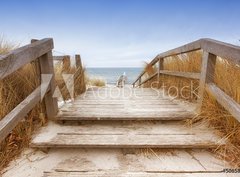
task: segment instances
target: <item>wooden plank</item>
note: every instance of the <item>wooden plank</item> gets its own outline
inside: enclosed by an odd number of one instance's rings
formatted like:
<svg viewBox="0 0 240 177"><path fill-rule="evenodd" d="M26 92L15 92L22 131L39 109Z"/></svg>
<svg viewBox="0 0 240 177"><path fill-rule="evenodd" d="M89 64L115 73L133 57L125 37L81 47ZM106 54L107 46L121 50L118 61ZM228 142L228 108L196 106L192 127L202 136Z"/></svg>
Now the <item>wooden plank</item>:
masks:
<svg viewBox="0 0 240 177"><path fill-rule="evenodd" d="M173 71L165 70L161 70L160 73L163 74L173 76L182 77L194 79L200 79L200 73L185 72Z"/></svg>
<svg viewBox="0 0 240 177"><path fill-rule="evenodd" d="M153 78L159 74L157 72L155 73L154 74L150 76L146 79L144 81L140 82L139 86L140 86Z"/></svg>
<svg viewBox="0 0 240 177"><path fill-rule="evenodd" d="M45 39L44 39L14 50L5 55L1 55L0 58L0 79L3 79L10 74L39 57L52 50L53 48L53 39L49 38Z"/></svg>
<svg viewBox="0 0 240 177"><path fill-rule="evenodd" d="M81 57L80 55L75 55L75 59L76 67L79 68L79 66L82 70L82 66Z"/></svg>
<svg viewBox="0 0 240 177"><path fill-rule="evenodd" d="M158 79L158 88L162 87L161 86L160 79L160 74L161 70L165 69L164 68L164 58L159 58L159 59L158 63L159 61L158 66L158 77L157 75Z"/></svg>
<svg viewBox="0 0 240 177"><path fill-rule="evenodd" d="M200 113L201 111L202 104L204 95L205 88L205 84L208 83L210 83L214 81L215 66L216 62L216 55L210 54L212 53L204 52L202 58L202 64L200 80L199 87L198 96L196 112Z"/></svg>
<svg viewBox="0 0 240 177"><path fill-rule="evenodd" d="M201 48L202 39L195 41L182 46L168 51L160 54L155 57L150 63L152 65L154 65L157 61L158 63L159 58L165 58L167 57L181 54L194 51L202 49ZM145 71L143 71L138 77L134 83L133 84L137 82L140 77L145 74Z"/></svg>
<svg viewBox="0 0 240 177"><path fill-rule="evenodd" d="M160 54L159 53L158 58L164 58L172 56L181 54L194 51L202 49L201 48L202 39L199 40L195 41L179 47L168 51ZM151 63L155 63L156 61L156 59L151 62Z"/></svg>
<svg viewBox="0 0 240 177"><path fill-rule="evenodd" d="M53 56L53 60L57 60L61 61L67 58L71 59L70 58L70 56L68 55L65 55L61 56Z"/></svg>
<svg viewBox="0 0 240 177"><path fill-rule="evenodd" d="M214 84L212 83L208 83L207 86L207 88L210 92L215 98L219 104L223 106L228 112L240 122L240 104L239 104L234 100L218 87Z"/></svg>
<svg viewBox="0 0 240 177"><path fill-rule="evenodd" d="M49 86L47 83L41 83L43 84L36 89L26 98L19 104L9 113L0 121L0 142L11 132L22 119L26 116L28 112L32 110L37 103L41 100L41 94L45 94L41 88L48 88L48 89L43 89L47 92L49 90Z"/></svg>
<svg viewBox="0 0 240 177"><path fill-rule="evenodd" d="M119 154L116 160L111 160L114 159L113 154L109 154L104 156L98 153L103 162L106 159L112 162L110 166L96 162L98 158L92 160L91 158L75 157L66 160L57 165L53 170L60 172L92 172L96 171L115 172L127 172L144 173L148 172L155 173L191 173L218 173L228 166L223 162L215 158L209 153L203 150L191 150L187 151L179 150L157 150L153 149L148 151L148 155L140 154L136 152L139 150L132 150L132 154L124 154L124 152ZM195 156L192 156L192 154L199 156L201 161L199 161L199 158ZM207 160L209 161L202 161L202 156ZM96 163L96 166L91 165ZM119 164L118 167L115 163Z"/></svg>
<svg viewBox="0 0 240 177"><path fill-rule="evenodd" d="M238 46L227 43L226 43L211 39L202 39L202 41L201 48L205 51L228 60L233 63L236 64L240 65L240 47Z"/></svg>
<svg viewBox="0 0 240 177"><path fill-rule="evenodd" d="M121 135L117 134L113 135L97 134L96 135L92 134L85 135L79 134L59 134L49 142L34 142L31 147L44 148L165 148L179 148L177 149L184 148L203 148L212 149L216 148L221 145L219 143L212 139L207 135L200 137L193 135L148 135Z"/></svg>
<svg viewBox="0 0 240 177"><path fill-rule="evenodd" d="M47 92L44 98L45 105L48 118L50 119L52 118L57 114L58 110L57 98L54 98L53 95L54 92L56 87L55 84L55 79L54 81L55 76L54 72L53 63L52 51L48 51L47 53L43 55L38 58L40 64L41 76L42 77L48 73L51 78L50 85L50 89L48 93ZM35 39L30 42L33 43L33 44L39 42Z"/></svg>
<svg viewBox="0 0 240 177"><path fill-rule="evenodd" d="M112 122L110 123L105 123L101 124L93 123L85 124L79 127L69 126L62 127L60 126L54 128L55 131L51 130L51 126L42 129L40 134L33 139L32 144L33 147L58 147L65 148L63 147L82 148L215 148L224 143L221 139L206 127L202 126L198 127L187 128L183 123L173 123L175 122L161 124L157 123L148 123L144 122L138 123L132 123L125 124L117 122L117 123Z"/></svg>
<svg viewBox="0 0 240 177"><path fill-rule="evenodd" d="M194 113L185 111L181 112L167 111L169 112L158 112L158 114L151 113L149 112L134 114L127 113L109 114L89 113L89 114L82 112L75 112L74 114L69 112L69 113L63 112L65 113L61 112L56 116L56 120L74 121L91 120L185 120L191 118L192 118L197 115Z"/></svg>
<svg viewBox="0 0 240 177"><path fill-rule="evenodd" d="M44 173L44 177L67 177L65 176L72 177L94 177L98 176L105 177L113 177L111 176L118 177L238 177L238 174L233 174L217 172L212 172L206 173L208 172L202 173L194 173L178 172L174 173L166 172L160 173L162 172L153 172L155 173L147 172L117 172L119 171L111 172L109 171L103 172L61 172L52 171L54 172L46 172Z"/></svg>

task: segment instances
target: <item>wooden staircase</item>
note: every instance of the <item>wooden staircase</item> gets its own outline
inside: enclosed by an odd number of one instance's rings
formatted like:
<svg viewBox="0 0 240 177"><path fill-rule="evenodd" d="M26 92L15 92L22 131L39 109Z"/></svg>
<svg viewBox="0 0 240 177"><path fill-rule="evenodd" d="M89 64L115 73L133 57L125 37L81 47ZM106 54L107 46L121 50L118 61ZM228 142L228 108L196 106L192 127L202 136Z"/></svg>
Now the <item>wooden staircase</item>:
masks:
<svg viewBox="0 0 240 177"><path fill-rule="evenodd" d="M184 120L191 119L194 113L178 102L174 102L170 97L164 96L160 90L137 88L110 88L90 89L74 101L66 104L61 108L55 122L51 122L45 127L40 130L33 139L31 145L34 148L47 149L95 149L102 149L101 153L114 149L117 151L122 151L121 158L125 159L125 168L121 169L107 168L108 169L92 167L87 163L95 163L89 160L83 162L78 158L70 158L57 169L45 172L45 176L150 176L205 176L220 176L223 168L210 169L194 170L197 165L191 164L192 170L181 168L177 171L174 166L179 164L174 164L169 160L167 165L172 165L172 168L165 169L160 167L153 169L147 165L152 162L159 163L154 157L150 157L151 162L141 162L140 168L130 166L136 166L135 162L129 162L132 160L125 157L130 154L135 160L142 157L137 152L143 148L150 148L153 152L161 150L166 151L172 150L179 151L180 156L187 152L191 154L192 149L206 149L216 148L224 144L224 141L214 134L213 130L203 124L191 126L187 126ZM191 161L198 161L197 157L188 158L184 157L181 163L188 163ZM205 158L214 159L210 154ZM204 164L199 163L204 166L208 164L206 160ZM114 158L114 155L108 159ZM168 155L167 159L172 157ZM206 154L206 150L202 151ZM98 156L102 153L95 155ZM161 155L157 158L161 158Z"/></svg>
<svg viewBox="0 0 240 177"><path fill-rule="evenodd" d="M224 140L217 136L207 124L200 124L188 125L185 120L193 118L195 113L188 104L184 104L164 95L163 91L146 88L139 88L156 77L159 82L161 75L165 75L199 80L199 85L197 105L197 111L201 111L201 107L205 90L207 89L220 105L240 122L240 105L214 82L215 67L218 56L237 66L240 64L240 47L210 39L201 39L157 55L149 64L158 70L150 76L144 70L133 84L134 88L126 87L120 89L111 87L105 88L92 88L72 102L66 104L58 111L57 100L53 95L56 88L53 78L43 80L44 76L54 75L52 51L53 47L53 39L48 38L40 40L32 40L30 44L14 50L5 55L0 55L0 80L5 78L30 62L37 61L42 79L42 83L0 121L0 141L4 140L12 131L37 104L44 101L47 117L55 119L36 133L31 143L32 149L23 152L23 157L17 159L3 175L7 177L12 176L66 176L75 177L80 176L127 177L156 177L213 177L240 176L236 174L224 173L224 169L232 168L223 160L218 159L207 149L214 149L225 144ZM194 51L202 51L202 55L201 73L164 70L164 60L169 57L185 54Z"/></svg>

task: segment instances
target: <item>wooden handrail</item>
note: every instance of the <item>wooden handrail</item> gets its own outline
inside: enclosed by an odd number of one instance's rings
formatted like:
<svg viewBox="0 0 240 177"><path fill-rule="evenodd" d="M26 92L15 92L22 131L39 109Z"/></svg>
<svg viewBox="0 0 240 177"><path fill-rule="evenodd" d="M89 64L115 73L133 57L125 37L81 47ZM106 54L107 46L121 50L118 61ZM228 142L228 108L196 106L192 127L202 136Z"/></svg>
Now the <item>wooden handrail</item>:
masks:
<svg viewBox="0 0 240 177"><path fill-rule="evenodd" d="M33 43L19 48L12 51L7 54L3 55L0 56L0 79L4 79L4 78L20 68L25 65L29 63L39 57L45 54L53 49L53 39L51 39L47 38Z"/></svg>
<svg viewBox="0 0 240 177"><path fill-rule="evenodd" d="M155 65L157 62L161 62L161 68L158 69L158 81L161 74L182 77L193 79L198 79L200 80L198 104L196 111L200 113L202 104L204 91L206 85L211 92L216 98L217 101L224 107L235 117L240 121L240 105L230 99L230 97L219 88L215 85L213 85L213 78L215 70L216 58L220 57L224 58L234 64L240 65L240 47L230 44L218 41L211 39L204 38L182 46L157 55L150 63L151 66ZM202 50L203 52L202 62L201 69L201 73L179 72L175 71L163 70L162 64L165 58L198 50ZM142 82L141 80L142 76L147 72L143 71L133 83L133 87L139 87L143 84L154 77L151 76L149 77ZM215 90L218 93L214 93Z"/></svg>
<svg viewBox="0 0 240 177"><path fill-rule="evenodd" d="M48 118L53 118L58 111L57 102L56 98L53 98L53 94L55 89L54 76L53 62L52 58L53 40L54 39L49 38L41 40L32 40L30 44L19 48L12 51L5 55L0 55L0 79L3 79L25 65L37 59L38 59L40 67L40 71L41 77L46 75L50 76L47 82L42 77L42 82L40 86L38 86L35 90L0 121L0 141L2 141L15 127L27 114L36 104L40 102L43 97L44 101Z"/></svg>

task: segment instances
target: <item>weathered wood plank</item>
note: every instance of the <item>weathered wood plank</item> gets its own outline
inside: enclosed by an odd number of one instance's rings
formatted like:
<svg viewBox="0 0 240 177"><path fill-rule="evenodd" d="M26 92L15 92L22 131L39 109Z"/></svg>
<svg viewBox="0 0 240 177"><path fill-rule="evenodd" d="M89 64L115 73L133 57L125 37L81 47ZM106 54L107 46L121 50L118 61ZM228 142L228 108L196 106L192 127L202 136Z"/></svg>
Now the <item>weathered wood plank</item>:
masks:
<svg viewBox="0 0 240 177"><path fill-rule="evenodd" d="M81 57L80 55L75 55L75 63L77 68L81 68L82 70L82 66Z"/></svg>
<svg viewBox="0 0 240 177"><path fill-rule="evenodd" d="M70 56L68 55L64 55L62 56L53 56L53 60L57 60L61 61L65 59L70 59Z"/></svg>
<svg viewBox="0 0 240 177"><path fill-rule="evenodd" d="M85 124L79 127L69 126L62 127L60 126L54 128L54 133L51 129L51 125L47 128L43 128L41 132L32 142L32 147L61 147L96 148L214 148L218 146L223 144L220 138L214 134L212 130L205 126L193 127L186 127L183 122L179 122L175 123L173 122L161 124L147 123L142 122L140 123L135 123L129 122L128 124L124 124L120 122L115 122L107 123L101 124L93 123Z"/></svg>
<svg viewBox="0 0 240 177"><path fill-rule="evenodd" d="M180 150L152 149L137 150L132 149L128 151L120 149L50 149L46 154L45 152L26 149L23 153L25 155L17 157L4 172L3 177L8 177L15 176L20 177L33 176L42 176L44 171L47 173L54 172L57 176L62 176L67 177L74 173L76 177L80 174L83 177L88 176L97 177L101 175L111 177L122 175L124 177L131 174L137 176L141 173L145 177L149 174L154 177L156 174L163 173L163 175L169 174L170 177L174 174L179 174L173 177L182 177L182 174L188 173L192 175L202 173L208 176L208 174L217 173L221 176L221 171L226 168L231 168L226 162L218 159L212 154L206 150L200 150L196 149L187 151L184 149ZM205 160L201 160L203 156ZM194 158L191 154L194 154Z"/></svg>
<svg viewBox="0 0 240 177"><path fill-rule="evenodd" d="M37 103L40 102L41 98L41 94L45 94L49 89L49 85L46 84L48 83L41 83L43 84L36 89L26 98L19 104L9 113L0 121L0 141L2 141L16 126L27 114L28 112L32 110ZM45 90L45 93L42 91Z"/></svg>
<svg viewBox="0 0 240 177"><path fill-rule="evenodd" d="M153 78L159 74L157 72L155 73L154 74L150 76L146 79L145 80L140 82L138 86L140 86Z"/></svg>
<svg viewBox="0 0 240 177"><path fill-rule="evenodd" d="M155 173L147 172L116 172L118 171L112 172L108 172L110 171L104 172L66 172L62 171L64 172L46 172L44 173L44 177L67 177L65 176L72 177L94 177L98 176L105 177L113 177L111 176L118 177L207 177L238 177L238 174L233 174L217 172L206 172L200 173L202 172L195 173L189 172L191 173L183 172L173 172L175 173L167 172L153 172Z"/></svg>
<svg viewBox="0 0 240 177"><path fill-rule="evenodd" d="M73 113L61 113L61 112L56 116L56 120L63 120L68 121L75 120L73 121L92 120L185 120L191 118L192 118L197 115L196 114L189 112L176 112L171 111L167 112L163 112L156 114L151 113L147 112L140 114L122 114L124 113L118 114L103 114L99 115L98 113L93 114L95 113L88 114L80 112L72 114Z"/></svg>
<svg viewBox="0 0 240 177"><path fill-rule="evenodd" d="M227 43L226 43L211 39L202 39L201 46L201 48L205 51L228 60L233 63L236 64L240 65L240 47L238 46Z"/></svg>
<svg viewBox="0 0 240 177"><path fill-rule="evenodd" d="M54 72L53 63L52 51L48 51L47 53L39 57L38 59L40 66L41 73L41 77L42 81L44 78L42 77L51 77L50 82L50 88L49 92L47 92L44 98L45 105L48 118L50 119L54 117L57 114L58 110L57 98L54 98L53 95L54 92L56 87L55 84L55 76ZM36 43L39 41L35 39L34 39L30 42L32 43Z"/></svg>
<svg viewBox="0 0 240 177"><path fill-rule="evenodd" d="M103 88L105 89L94 91L88 91L84 94L79 97L72 103L68 103L60 109L60 111L56 118L58 120L74 120L78 121L87 120L181 120L191 118L196 114L193 112L187 111L183 106L173 102L170 98L161 94L157 94L155 90L151 89L135 89L141 97L127 96L125 97L117 92L112 92L111 88ZM115 96L112 99L111 94ZM98 91L100 91L98 96Z"/></svg>
<svg viewBox="0 0 240 177"><path fill-rule="evenodd" d="M204 52L202 58L201 74L200 79L198 95L197 105L196 110L199 114L200 113L202 105L204 94L205 89L205 85L214 81L215 68L216 60L216 55L210 54L212 53Z"/></svg>
<svg viewBox="0 0 240 177"><path fill-rule="evenodd" d="M207 88L210 92L215 98L219 104L220 104L234 117L240 122L240 104L239 104L234 100L218 87L214 84L212 83L208 83L207 86Z"/></svg>
<svg viewBox="0 0 240 177"><path fill-rule="evenodd" d="M0 79L2 79L4 78L15 71L39 57L47 53L53 49L53 39L49 38L45 39L44 39L14 50L5 55L1 55L0 58Z"/></svg>
<svg viewBox="0 0 240 177"><path fill-rule="evenodd" d="M159 58L165 58L167 57L181 54L194 51L202 49L201 48L202 39L199 40L195 41L190 43L174 49L168 51L160 54L155 57L150 63L152 65L154 65L157 61L158 63ZM134 82L133 84L135 84L139 79L143 74L144 76L145 71L143 71Z"/></svg>
<svg viewBox="0 0 240 177"><path fill-rule="evenodd" d="M182 77L194 79L200 79L200 73L185 72L173 71L165 70L161 70L160 73L163 74L173 76Z"/></svg>

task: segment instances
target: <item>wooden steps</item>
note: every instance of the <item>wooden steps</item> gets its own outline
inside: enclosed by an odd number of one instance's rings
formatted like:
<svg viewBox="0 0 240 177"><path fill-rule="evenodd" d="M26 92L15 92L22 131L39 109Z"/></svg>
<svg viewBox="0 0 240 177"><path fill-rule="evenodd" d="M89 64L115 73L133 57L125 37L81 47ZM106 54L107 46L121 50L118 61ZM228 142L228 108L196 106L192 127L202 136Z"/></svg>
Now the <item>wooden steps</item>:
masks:
<svg viewBox="0 0 240 177"><path fill-rule="evenodd" d="M72 103L68 103L63 106L60 110L59 114L57 115L56 120L66 120L64 121L72 120L76 121L87 120L181 120L194 117L195 113L186 109L185 107L179 104L172 101L171 98L164 96L163 91L158 91L151 89L132 89L127 88L123 89L115 88L102 88L88 91L84 94L79 97Z"/></svg>
<svg viewBox="0 0 240 177"><path fill-rule="evenodd" d="M56 176L63 177L72 176L76 177L79 176L86 177L84 176L94 177L99 176L112 177L116 176L121 177L131 176L135 177L140 176L148 176L152 177L156 175L166 177L184 177L184 175L188 177L206 177L211 176L224 177L227 175L222 173L223 169L227 169L231 168L225 161L217 159L213 154L201 149L185 150L149 149L133 149L133 151L129 153L121 149L74 149L66 148L68 149L51 149L47 152L28 150L28 152L24 152L26 158L21 157L14 160L4 174L3 177L9 177L44 176L42 175L56 177ZM226 174L230 177L238 177L240 174Z"/></svg>
<svg viewBox="0 0 240 177"><path fill-rule="evenodd" d="M137 150L129 155L120 150L106 150L106 151L98 149L99 150L86 150L86 152L80 153L76 156L68 159L63 160L59 163L51 170L44 173L46 177L67 176L73 177L80 176L87 176L91 177L96 176L113 177L131 177L129 176L138 177L195 177L226 177L228 176L237 177L237 174L227 174L223 173L223 169L230 167L222 161L217 159L208 152L201 150Z"/></svg>
<svg viewBox="0 0 240 177"><path fill-rule="evenodd" d="M51 122L47 127L42 128L41 132L33 139L31 146L39 148L216 148L224 143L221 139L212 132L207 126L203 125L192 127L185 126L184 122L176 121L161 122L157 121L153 122L149 122L143 121L144 122L129 121L125 122L117 121L110 121L96 122L83 123L82 125L67 125L63 126Z"/></svg>
<svg viewBox="0 0 240 177"><path fill-rule="evenodd" d="M98 89L89 90L74 101L66 104L61 108L55 122L49 122L47 126L40 129L33 139L31 143L32 148L47 150L53 153L60 153L55 160L59 160L59 162L44 172L44 176L49 177L61 177L66 176L75 177L79 176L86 177L92 177L97 176L110 177L114 176L121 177L131 176L136 177L208 177L224 177L227 175L221 171L228 167L222 160L218 160L206 151L209 149L214 149L225 144L225 141L215 134L213 130L206 124L201 123L188 126L184 120L192 118L195 114L185 105L179 102L174 101L169 97L163 96L161 91L157 92L151 89L134 89L102 88ZM70 154L65 154L61 155L60 151L70 151ZM64 158L60 160L59 156Z"/></svg>

